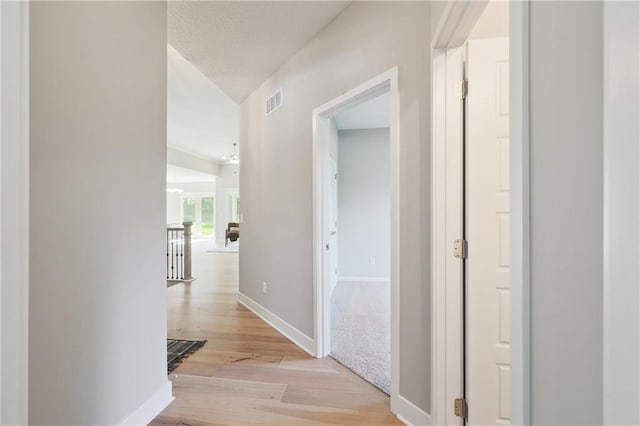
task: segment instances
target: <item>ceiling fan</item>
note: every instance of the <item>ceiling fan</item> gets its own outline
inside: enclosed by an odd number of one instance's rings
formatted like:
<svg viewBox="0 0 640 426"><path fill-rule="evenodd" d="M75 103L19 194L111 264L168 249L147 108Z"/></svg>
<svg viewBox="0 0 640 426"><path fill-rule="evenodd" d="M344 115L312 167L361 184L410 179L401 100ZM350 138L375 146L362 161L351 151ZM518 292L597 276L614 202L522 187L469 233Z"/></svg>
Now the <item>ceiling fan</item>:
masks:
<svg viewBox="0 0 640 426"><path fill-rule="evenodd" d="M239 155L236 150L237 144L238 143L233 143L233 153L228 157L223 157L223 159L226 163L231 164L238 164L240 160Z"/></svg>

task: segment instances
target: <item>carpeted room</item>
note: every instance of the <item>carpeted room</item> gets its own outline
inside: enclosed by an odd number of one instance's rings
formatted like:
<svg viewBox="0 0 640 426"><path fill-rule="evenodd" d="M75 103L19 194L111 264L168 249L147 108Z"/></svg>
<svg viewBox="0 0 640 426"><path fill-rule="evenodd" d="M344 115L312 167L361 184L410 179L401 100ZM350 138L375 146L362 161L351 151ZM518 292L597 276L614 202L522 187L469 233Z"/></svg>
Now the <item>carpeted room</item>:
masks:
<svg viewBox="0 0 640 426"><path fill-rule="evenodd" d="M390 323L391 312L390 305L390 158L389 97L387 93L344 111L333 119L336 141L336 180L335 233L337 237L337 248L333 265L335 277L330 303L331 356L369 382L389 395L391 386ZM372 122L371 117L380 117Z"/></svg>

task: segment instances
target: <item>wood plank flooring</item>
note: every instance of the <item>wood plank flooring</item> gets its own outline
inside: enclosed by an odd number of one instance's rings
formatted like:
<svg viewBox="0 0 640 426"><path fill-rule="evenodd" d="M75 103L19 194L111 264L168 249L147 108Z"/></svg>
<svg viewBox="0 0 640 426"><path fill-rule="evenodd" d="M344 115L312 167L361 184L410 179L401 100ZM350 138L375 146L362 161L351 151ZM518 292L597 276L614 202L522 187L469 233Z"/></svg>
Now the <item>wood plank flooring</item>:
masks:
<svg viewBox="0 0 640 426"><path fill-rule="evenodd" d="M153 421L151 425L300 425L323 424L348 425L402 425L389 410L389 397L329 357L315 360L250 311L236 302L238 287L238 253L200 253L194 256L194 274L198 279L190 285L178 284L168 289L168 334L170 338L187 339L207 339L208 343L179 366L170 377L173 383L174 402Z"/></svg>

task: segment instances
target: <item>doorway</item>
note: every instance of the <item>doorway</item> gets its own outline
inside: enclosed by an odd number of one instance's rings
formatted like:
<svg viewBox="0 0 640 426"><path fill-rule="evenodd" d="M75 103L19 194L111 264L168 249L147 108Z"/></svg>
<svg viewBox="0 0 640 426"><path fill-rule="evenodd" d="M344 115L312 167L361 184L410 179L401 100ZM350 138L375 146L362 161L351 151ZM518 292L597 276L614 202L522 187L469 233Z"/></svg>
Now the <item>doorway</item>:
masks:
<svg viewBox="0 0 640 426"><path fill-rule="evenodd" d="M329 305L330 327L330 356L338 361L389 395L391 378L390 363L390 217L389 182L390 143L389 126L389 93L386 92L370 100L348 108L331 118L331 140L328 162L328 212L330 216L329 270L332 274Z"/></svg>
<svg viewBox="0 0 640 426"><path fill-rule="evenodd" d="M314 243L315 335L316 357L332 356L372 383L391 395L392 403L398 392L397 362L398 356L398 257L397 253L398 171L397 69L393 69L348 92L314 111ZM369 124L354 124L358 116Z"/></svg>
<svg viewBox="0 0 640 426"><path fill-rule="evenodd" d="M527 233L528 219L524 205L528 202L525 140L523 136L526 122L511 119L522 117L525 93L521 88L526 80L521 68L515 68L515 83L509 74L512 64L519 64L524 54L518 42L523 42L525 29L517 19L526 15L526 8L504 2L491 1L482 3L468 2L452 5L445 14L434 42L434 87L433 182L434 239L433 243L434 375L434 422L438 424L477 425L521 423L528 417L528 360L525 349L528 341ZM516 139L511 143L512 132Z"/></svg>

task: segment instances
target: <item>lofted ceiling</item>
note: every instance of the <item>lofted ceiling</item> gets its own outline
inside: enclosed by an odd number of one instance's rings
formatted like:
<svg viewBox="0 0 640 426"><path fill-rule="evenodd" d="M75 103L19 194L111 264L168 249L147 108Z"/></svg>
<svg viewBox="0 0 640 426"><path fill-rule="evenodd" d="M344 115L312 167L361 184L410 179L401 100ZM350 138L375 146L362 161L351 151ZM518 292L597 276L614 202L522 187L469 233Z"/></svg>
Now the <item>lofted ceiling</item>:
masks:
<svg viewBox="0 0 640 426"><path fill-rule="evenodd" d="M233 143L238 143L239 131L239 106L182 56L172 46L168 46L168 53L167 112L167 142L169 146L207 159L211 159L219 161L223 160L233 152Z"/></svg>
<svg viewBox="0 0 640 426"><path fill-rule="evenodd" d="M215 176L213 175L185 168L169 164L167 166L167 183L184 183L207 182L215 182Z"/></svg>
<svg viewBox="0 0 640 426"><path fill-rule="evenodd" d="M202 2L176 1L168 3L168 41L190 62L237 103L241 103L245 98L349 5L350 1L208 1Z"/></svg>

